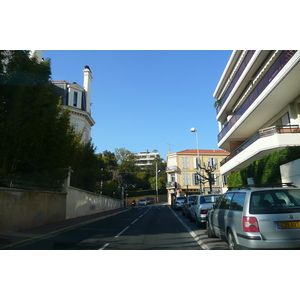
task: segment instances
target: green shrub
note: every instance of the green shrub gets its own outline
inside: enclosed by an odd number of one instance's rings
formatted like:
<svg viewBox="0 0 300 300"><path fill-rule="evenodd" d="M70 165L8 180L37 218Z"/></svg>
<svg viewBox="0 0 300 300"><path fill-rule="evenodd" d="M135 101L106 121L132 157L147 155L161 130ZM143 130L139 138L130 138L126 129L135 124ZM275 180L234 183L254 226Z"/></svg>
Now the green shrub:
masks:
<svg viewBox="0 0 300 300"><path fill-rule="evenodd" d="M275 151L270 154L265 156L261 159L255 161L248 166L239 171L229 175L227 178L228 187L234 187L242 185L247 185L247 178L253 178L255 184L281 183L281 179L280 166L281 165L300 158L300 146L289 146L283 149Z"/></svg>

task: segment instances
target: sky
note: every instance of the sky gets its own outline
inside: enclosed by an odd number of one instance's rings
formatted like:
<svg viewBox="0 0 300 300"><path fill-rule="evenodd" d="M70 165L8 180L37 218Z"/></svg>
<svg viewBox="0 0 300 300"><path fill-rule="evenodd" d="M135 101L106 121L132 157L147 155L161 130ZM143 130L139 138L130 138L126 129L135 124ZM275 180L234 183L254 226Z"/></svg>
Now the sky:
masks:
<svg viewBox="0 0 300 300"><path fill-rule="evenodd" d="M83 87L83 70L85 65L89 66L93 75L91 100L92 104L91 110L92 116L96 123L92 128L91 134L93 143L97 148L95 153L101 153L106 150L114 152L116 148L124 148L135 153L157 150L161 157L165 160L169 149L171 153L184 150L197 148L196 133L190 132L190 128L195 127L198 131L199 149L218 149L217 142L218 126L214 104L213 94L231 54L232 50L44 50L43 55L45 59L51 59L52 81L64 80L70 82L76 82Z"/></svg>

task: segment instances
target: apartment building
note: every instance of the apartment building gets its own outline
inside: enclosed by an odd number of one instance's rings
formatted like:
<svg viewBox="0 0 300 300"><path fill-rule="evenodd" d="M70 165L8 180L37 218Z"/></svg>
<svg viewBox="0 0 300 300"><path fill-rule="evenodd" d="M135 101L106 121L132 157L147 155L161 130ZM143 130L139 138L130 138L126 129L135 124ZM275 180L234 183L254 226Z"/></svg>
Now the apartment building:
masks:
<svg viewBox="0 0 300 300"><path fill-rule="evenodd" d="M288 146L300 146L300 85L299 81L300 75L300 51L294 50L276 50L272 51L262 50L239 50L233 52L226 66L213 95L216 100L216 118L219 124L218 147L231 153L221 161L220 171L221 175L227 175L240 170L256 160L276 150L280 150Z"/></svg>
<svg viewBox="0 0 300 300"><path fill-rule="evenodd" d="M211 166L215 168L214 173L213 171L214 182L212 186L212 193L221 193L221 189L226 185L225 177L223 178L220 173L220 162L229 155L229 152L222 150L201 150L190 149L174 153L169 153L167 156L167 166L166 170L167 174L167 178L168 202L171 203L174 198L181 195L199 194L200 188L202 193L206 194L210 193L210 187L208 182L200 185L199 177L197 173L198 171L198 164L199 158L201 167L207 166ZM204 171L201 171L201 174L205 175Z"/></svg>
<svg viewBox="0 0 300 300"><path fill-rule="evenodd" d="M147 166L151 166L156 158L159 158L160 156L158 152L142 152L135 154L136 156L136 165L141 167L142 168Z"/></svg>

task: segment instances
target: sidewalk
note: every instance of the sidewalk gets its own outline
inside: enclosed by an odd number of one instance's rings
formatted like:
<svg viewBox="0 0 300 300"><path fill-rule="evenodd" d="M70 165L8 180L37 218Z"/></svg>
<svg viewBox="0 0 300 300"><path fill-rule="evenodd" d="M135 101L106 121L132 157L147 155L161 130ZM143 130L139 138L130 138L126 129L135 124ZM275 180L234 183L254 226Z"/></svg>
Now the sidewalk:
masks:
<svg viewBox="0 0 300 300"><path fill-rule="evenodd" d="M9 250L11 246L18 244L22 242L29 241L38 238L44 237L48 235L53 234L71 229L85 224L112 216L117 214L122 213L130 209L132 207L123 207L116 209L102 212L91 215L75 218L53 223L33 228L11 233L4 234L0 234L0 250L5 249Z"/></svg>

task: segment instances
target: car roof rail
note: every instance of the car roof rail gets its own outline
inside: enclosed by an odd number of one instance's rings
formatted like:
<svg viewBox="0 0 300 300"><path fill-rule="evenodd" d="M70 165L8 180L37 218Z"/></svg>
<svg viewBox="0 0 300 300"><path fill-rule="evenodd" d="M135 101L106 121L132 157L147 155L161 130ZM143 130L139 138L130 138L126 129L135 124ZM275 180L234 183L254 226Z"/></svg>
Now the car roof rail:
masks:
<svg viewBox="0 0 300 300"><path fill-rule="evenodd" d="M290 183L276 183L258 184L254 184L246 185L235 187L228 187L228 191L235 190L239 190L244 189L251 190L251 188L261 188L265 187L267 188L286 187L284 186L291 187L296 187L296 188L298 187L294 185L293 182L288 182Z"/></svg>

